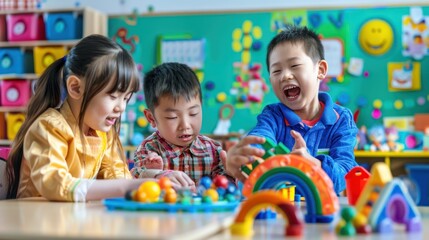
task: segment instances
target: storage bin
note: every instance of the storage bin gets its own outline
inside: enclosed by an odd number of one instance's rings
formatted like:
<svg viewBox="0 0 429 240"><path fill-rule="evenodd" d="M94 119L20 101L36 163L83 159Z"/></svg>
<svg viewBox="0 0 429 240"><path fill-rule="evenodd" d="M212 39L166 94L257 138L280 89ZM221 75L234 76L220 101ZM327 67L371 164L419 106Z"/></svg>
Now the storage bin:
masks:
<svg viewBox="0 0 429 240"><path fill-rule="evenodd" d="M9 140L13 140L22 125L23 121L24 123L25 115L22 113L6 113L6 123L7 133L7 137Z"/></svg>
<svg viewBox="0 0 429 240"><path fill-rule="evenodd" d="M30 98L31 94L30 89L30 82L26 80L16 79L9 79L0 81L0 106L25 106L28 102Z"/></svg>
<svg viewBox="0 0 429 240"><path fill-rule="evenodd" d="M0 48L0 74L21 74L25 72L25 66L24 53L21 49L17 48Z"/></svg>
<svg viewBox="0 0 429 240"><path fill-rule="evenodd" d="M35 47L33 52L34 56L34 69L36 74L42 74L46 68L56 60L63 57L67 54L67 48L65 47Z"/></svg>
<svg viewBox="0 0 429 240"><path fill-rule="evenodd" d="M429 173L429 164L405 164L405 168L409 176L414 182L418 188L417 201L417 205L422 206L429 206L429 183L428 179Z"/></svg>
<svg viewBox="0 0 429 240"><path fill-rule="evenodd" d="M45 40L45 26L42 15L33 13L27 14L9 14L6 19L7 23L7 37L9 42L18 41L28 41L41 40Z"/></svg>
<svg viewBox="0 0 429 240"><path fill-rule="evenodd" d="M48 40L67 40L78 39L82 38L83 20L82 14L80 14L73 12L68 12L66 13L47 13L44 15L46 28L46 36Z"/></svg>

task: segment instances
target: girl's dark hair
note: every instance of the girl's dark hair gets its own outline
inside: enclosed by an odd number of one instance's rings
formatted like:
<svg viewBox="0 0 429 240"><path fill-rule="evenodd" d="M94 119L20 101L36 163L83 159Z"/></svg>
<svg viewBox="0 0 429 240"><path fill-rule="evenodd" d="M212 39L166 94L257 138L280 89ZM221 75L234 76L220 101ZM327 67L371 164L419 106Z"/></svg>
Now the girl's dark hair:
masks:
<svg viewBox="0 0 429 240"><path fill-rule="evenodd" d="M270 71L270 64L269 59L272 52L275 47L280 44L285 42L298 43L303 43L303 48L306 54L315 62L320 60L324 60L324 49L320 39L316 33L312 30L304 26L304 27L293 25L286 25L286 27L271 40L267 48L266 62L267 66L268 72Z"/></svg>
<svg viewBox="0 0 429 240"><path fill-rule="evenodd" d="M129 88L133 93L139 90L139 79L137 69L131 55L121 46L105 36L94 34L81 39L69 52L65 57L57 60L47 67L47 68L37 81L34 93L28 105L25 119L14 140L11 151L8 158L7 169L9 184L7 199L16 198L19 184L21 162L23 158L23 148L25 135L33 122L43 113L50 108L58 108L61 104L62 96L66 91L66 80L70 75L74 75L82 79L85 84L81 108L78 119L79 128L82 129L85 112L89 104L95 95L99 93L107 86L111 86L107 93L113 93L117 91L126 92ZM120 143L118 133L114 138L114 144L118 146L118 150L125 161L124 152ZM120 127L120 121L117 121L114 127L116 134ZM80 131L82 140L84 137L81 130ZM113 80L113 84L108 84Z"/></svg>
<svg viewBox="0 0 429 240"><path fill-rule="evenodd" d="M154 68L145 75L144 82L144 91L146 104L149 110L153 112L155 107L159 104L159 98L165 96L171 96L176 102L180 97L184 97L188 101L193 98L198 96L202 103L201 85L197 77L190 67L184 64L173 62L167 62L169 63L164 63Z"/></svg>

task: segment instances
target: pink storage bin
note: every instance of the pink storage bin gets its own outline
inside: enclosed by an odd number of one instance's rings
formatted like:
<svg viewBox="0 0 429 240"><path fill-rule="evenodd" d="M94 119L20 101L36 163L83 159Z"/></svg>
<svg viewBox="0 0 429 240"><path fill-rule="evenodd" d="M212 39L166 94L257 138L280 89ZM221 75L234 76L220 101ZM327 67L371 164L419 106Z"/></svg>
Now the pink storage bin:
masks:
<svg viewBox="0 0 429 240"><path fill-rule="evenodd" d="M30 83L28 80L2 80L0 83L1 87L0 88L0 105L3 106L25 106L28 102L30 98L31 94Z"/></svg>
<svg viewBox="0 0 429 240"><path fill-rule="evenodd" d="M7 15L7 35L8 41L25 41L42 40L46 40L45 33L45 25L43 20L43 16L40 14L35 14L29 13L31 14L11 14Z"/></svg>

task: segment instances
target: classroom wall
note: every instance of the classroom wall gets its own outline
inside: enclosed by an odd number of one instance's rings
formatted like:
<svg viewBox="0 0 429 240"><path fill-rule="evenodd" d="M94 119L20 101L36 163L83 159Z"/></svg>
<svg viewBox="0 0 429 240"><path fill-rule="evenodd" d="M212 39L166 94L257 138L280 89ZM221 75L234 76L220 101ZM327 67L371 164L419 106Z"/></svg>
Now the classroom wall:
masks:
<svg viewBox="0 0 429 240"><path fill-rule="evenodd" d="M245 1L180 1L180 5L175 1L112 1L108 4L101 4L95 1L61 1L62 6L68 5L92 6L110 14L109 23L109 35L129 50L134 45L133 56L146 72L157 64L157 39L161 36L190 36L196 39L204 39L206 44L202 83L204 99L204 118L203 133L212 133L219 121L219 110L226 104L230 104L235 108L229 131L249 130L256 123L256 116L265 105L277 101L270 86L265 64L265 49L271 38L276 34L275 19L311 27L321 34L324 39L331 38L340 39L343 43L342 74L326 79L321 88L330 93L334 100L348 108L355 113L360 112L357 124L370 126L382 123L385 117L400 117L429 112L428 59L426 55L419 59L404 55L403 28L402 16L410 14L410 6L422 5L423 15L429 15L426 1L408 1L405 7L403 1L340 1L328 0L315 2L310 0L294 1L255 0ZM252 40L260 42L260 50L250 50L251 65L260 64L263 68L258 72L267 85L268 91L264 92L263 102L257 103L237 100L237 90L247 90L237 83L234 64L243 61L241 52L234 51L232 46L234 42L233 32L251 22L251 26L260 30L261 35L257 40L254 35ZM385 54L373 55L364 51L358 43L359 31L367 21L376 18L385 20L393 29L393 45ZM420 71L413 76L413 81L420 83L419 88L403 91L389 89L389 81L392 77L387 68L394 63L402 64L408 61L420 65ZM347 66L354 57L363 61L363 69L357 77L347 72ZM135 104L130 105L129 110L141 115L141 110L144 104L140 95ZM48 0L43 2L43 7L54 8L60 3ZM120 38L118 34L120 29L126 29L126 35ZM137 125L136 130L145 132L148 127L142 128ZM218 95L226 94L224 101L219 101ZM214 89L205 88L207 83L213 83ZM243 37L237 41L244 42Z"/></svg>
<svg viewBox="0 0 429 240"><path fill-rule="evenodd" d="M132 13L136 11L140 14L144 14L149 12L160 13L198 12L218 12L241 11L258 11L278 9L291 9L302 8L311 9L338 8L342 9L350 7L375 7L401 5L423 5L427 4L427 0L379 0L375 1L371 0L320 0L316 1L312 0L302 0L298 1L276 0L215 0L217 1L209 0L108 0L100 4L100 0L44 0L39 4L44 8L59 8L81 6L91 7L97 9L110 15L125 14Z"/></svg>
<svg viewBox="0 0 429 240"><path fill-rule="evenodd" d="M248 130L256 123L256 116L265 105L277 101L269 84L265 63L265 49L270 40L277 32L273 29L273 17L285 15L290 21L311 27L320 33L325 39L330 38L340 39L344 43L343 62L345 68L352 58L357 58L363 60L364 64L363 70L360 76L354 76L348 73L346 68L341 76L329 78L323 88L331 94L335 101L355 112L359 109L358 125L365 125L369 126L382 123L384 116L408 116L429 111L428 96L429 89L428 82L429 73L427 68L428 62L427 56L417 60L407 56L403 56L402 27L402 16L410 14L410 7L381 7L377 8L352 8L343 10L339 9L287 10L279 12L268 11L262 12L233 12L225 13L142 16L114 16L109 19L109 34L112 38L122 28L127 30L127 39L138 39L133 55L138 63L142 64L146 71L156 64L157 47L157 37L186 34L198 39L202 38L206 40L203 88L204 102L204 121L203 132L210 133L215 129L219 119L219 109L225 104L232 104L236 112L231 120L230 131ZM232 47L234 30L241 29L246 21L251 22L252 26L260 28L262 33L260 38L261 50L251 50L251 64L262 64L260 74L268 85L268 89L261 103L242 103L234 96L232 91L236 85L236 75L234 71L234 63L242 61L241 52L234 52ZM386 53L376 56L366 53L358 44L359 30L365 22L374 18L384 19L393 29L393 45ZM421 69L418 73L420 80L420 88L416 90L398 91L389 91L388 70L389 63L396 62L402 63L409 60L416 63L420 63ZM215 82L215 87L212 91L204 88L207 82ZM219 102L217 97L219 93L224 93L228 96L224 102ZM320 20L318 24L314 24L314 15L319 16ZM428 15L428 8L423 6L423 14Z"/></svg>

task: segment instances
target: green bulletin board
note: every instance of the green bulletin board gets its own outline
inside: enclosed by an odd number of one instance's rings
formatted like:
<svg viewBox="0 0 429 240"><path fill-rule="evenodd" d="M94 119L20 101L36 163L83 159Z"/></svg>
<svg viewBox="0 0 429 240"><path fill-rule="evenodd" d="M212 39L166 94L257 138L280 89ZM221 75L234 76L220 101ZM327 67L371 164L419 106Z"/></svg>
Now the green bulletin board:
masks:
<svg viewBox="0 0 429 240"><path fill-rule="evenodd" d="M331 77L322 83L321 89L329 92L333 99L353 112L359 110L358 125L372 126L383 122L383 117L412 116L416 113L429 113L429 97L429 61L427 56L417 59L403 55L402 28L402 16L410 14L410 7L385 7L364 9L360 8L341 10L337 9L311 10L290 10L271 12L241 12L193 14L169 16L154 15L134 16L113 16L109 18L109 36L128 49L134 48L132 54L137 63L143 65L143 72L146 72L156 65L157 57L157 39L162 36L188 35L196 39L205 39L205 62L201 73L203 96L203 122L202 133L212 133L219 120L219 109L226 104L230 104L235 108L229 131L233 132L250 130L255 124L257 115L265 105L277 101L269 83L269 79L265 64L266 47L277 31L276 28L285 22L309 26L320 34L323 39L339 39L343 44L343 75ZM393 29L393 46L385 53L377 56L366 53L359 45L359 31L365 22L375 18L384 19ZM408 61L420 64L421 72L417 73L420 83L419 89L400 91L389 91L389 63L400 63ZM260 65L255 71L265 85L261 101L244 101L236 94L240 84L237 81L237 64L244 61L250 68ZM359 59L364 63L361 74L357 76L350 74L347 69L351 57ZM143 103L141 95L135 103L129 106L128 110L135 111L138 116L143 116L141 111ZM429 15L429 7L422 7L423 15ZM137 126L134 130L144 132L148 129ZM429 37L424 40L429 49ZM250 89L238 90L245 94ZM245 48L251 40L251 48ZM374 110L380 114L374 118Z"/></svg>

